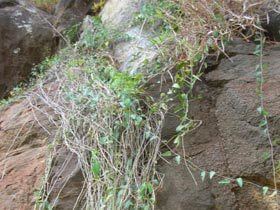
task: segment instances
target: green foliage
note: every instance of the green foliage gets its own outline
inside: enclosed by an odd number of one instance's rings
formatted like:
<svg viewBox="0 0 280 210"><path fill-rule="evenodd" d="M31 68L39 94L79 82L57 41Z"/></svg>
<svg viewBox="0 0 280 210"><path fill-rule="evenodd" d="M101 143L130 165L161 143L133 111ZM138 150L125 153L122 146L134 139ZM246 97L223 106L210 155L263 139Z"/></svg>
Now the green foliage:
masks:
<svg viewBox="0 0 280 210"><path fill-rule="evenodd" d="M163 157L168 157L172 156L172 155L171 151L167 151L163 153L162 156Z"/></svg>
<svg viewBox="0 0 280 210"><path fill-rule="evenodd" d="M180 18L183 14L179 5L179 4L176 3L172 1L160 0L157 1L152 1L144 5L139 13L135 15L135 21L134 19L135 24L140 24L144 22L148 25L152 27L156 27L157 32L160 32L160 36L158 38L164 34L164 32L170 32L174 30L178 30L179 27L176 22L175 18L169 18L172 17ZM169 14L169 16L166 16L167 11Z"/></svg>
<svg viewBox="0 0 280 210"><path fill-rule="evenodd" d="M97 178L100 176L101 170L101 165L99 160L98 159L98 151L92 151L91 157L91 161L92 167L91 165L93 175Z"/></svg>
<svg viewBox="0 0 280 210"><path fill-rule="evenodd" d="M77 24L76 24L70 27L63 32L63 33L65 36L67 40L69 40L70 43L73 43L77 41L79 37L79 33L81 25L81 23Z"/></svg>
<svg viewBox="0 0 280 210"><path fill-rule="evenodd" d="M212 171L211 172L210 170L209 175L210 180L215 176L216 172Z"/></svg>
<svg viewBox="0 0 280 210"><path fill-rule="evenodd" d="M151 183L145 182L140 186L139 191L139 193L140 201L141 199L144 203L148 203L153 204L155 200L154 196L154 192L153 185ZM150 209L148 208L144 206L144 209Z"/></svg>
<svg viewBox="0 0 280 210"><path fill-rule="evenodd" d="M106 28L102 23L100 18L98 17L93 17L92 19L91 26L86 29L83 33L83 36L79 43L81 45L86 47L87 48L91 48L95 50L103 50L103 51L111 47L115 43L119 42L123 40L127 40L130 38L122 33L121 34L118 30Z"/></svg>
<svg viewBox="0 0 280 210"><path fill-rule="evenodd" d="M42 200L42 196L40 191L35 191L34 194L35 200L36 198L35 203L35 209L39 209L39 208L43 210L52 210L52 208L49 202L44 200L43 198Z"/></svg>
<svg viewBox="0 0 280 210"><path fill-rule="evenodd" d="M56 73L51 77L57 77L55 81L62 81L59 97L54 108L50 102L51 108L55 109L63 126L58 128L57 135L61 142L78 155L87 181L84 194L90 202L86 204L89 209L152 209L155 201L155 191L159 184L156 180L160 178L156 170L155 164L159 154L160 134L165 108L161 101L155 102L149 97L144 95L145 91L144 85L150 75L136 74L132 75L127 72L121 72L117 69L110 53L110 48L114 43L126 38L118 32L104 27L98 18L93 18L92 28L87 31L76 45L75 50L65 50L64 57L49 70ZM48 199L48 192L43 192L44 201Z"/></svg>
<svg viewBox="0 0 280 210"><path fill-rule="evenodd" d="M200 175L201 175L202 182L203 180L204 182L206 175L206 171L202 171Z"/></svg>
<svg viewBox="0 0 280 210"><path fill-rule="evenodd" d="M264 195L266 195L269 189L267 186L265 186L262 188L263 194Z"/></svg>
<svg viewBox="0 0 280 210"><path fill-rule="evenodd" d="M270 157L271 156L269 152L264 152L262 155L262 159L265 161L267 161Z"/></svg>
<svg viewBox="0 0 280 210"><path fill-rule="evenodd" d="M237 178L236 181L239 187L242 188L243 186L243 179L241 178Z"/></svg>
<svg viewBox="0 0 280 210"><path fill-rule="evenodd" d="M225 179L218 182L218 183L222 185L229 185L231 182L231 180L227 178Z"/></svg>
<svg viewBox="0 0 280 210"><path fill-rule="evenodd" d="M273 141L273 146L280 146L280 138L278 137L276 137Z"/></svg>
<svg viewBox="0 0 280 210"><path fill-rule="evenodd" d="M59 127L57 135L68 148L78 154L87 183L85 195L88 201L95 201L86 204L88 209L153 209L155 201L155 192L158 186L159 175L156 170L156 160L160 157L170 157L174 154L170 150L160 154L159 147L164 114L168 108L167 104L176 98L179 102L179 106L175 108L181 122L176 129L177 135L172 139L177 147L181 144L184 136L199 126L201 122L188 118L189 100L194 98L192 92L196 82L200 80L206 56L213 50L222 51L229 38L225 24L225 19L221 11L210 13L214 23L210 27L210 32L204 36L199 32L189 39L183 36L184 22L186 17L192 17L185 14L181 4L177 1L155 0L144 5L140 13L136 14L134 24L153 28L154 35L151 41L161 54L153 62L143 61L149 75L141 74L132 75L127 72L119 72L109 51L116 43L130 38L118 31L107 28L102 25L100 18L93 18L89 27L83 34L74 51L68 52L65 59L59 62L59 70L57 81L63 81L58 100L51 104L62 122L63 127ZM145 94L145 86L150 78L158 74L164 75L172 70L176 72L172 75L173 83L167 93L161 93L160 99L156 102ZM218 182L223 185L234 183L243 188L243 178L233 179L227 178ZM263 119L269 115L262 105L258 110ZM201 170L201 178L204 182L209 173ZM180 155L176 154L174 159L178 165L182 162ZM262 65L257 69L261 82L262 74ZM259 125L263 128L268 125L265 118ZM210 181L216 175L215 171L209 171ZM256 49L255 55L261 55L261 51ZM75 30L70 32L70 37L76 34ZM201 21L205 27L205 18L195 23Z"/></svg>
<svg viewBox="0 0 280 210"><path fill-rule="evenodd" d="M48 70L52 67L59 63L61 58L60 57L59 53L58 55L57 55L47 58L44 60L39 64L33 68L31 75L31 79L33 80L30 82L34 84L37 79L45 76L47 70Z"/></svg>
<svg viewBox="0 0 280 210"><path fill-rule="evenodd" d="M262 118L259 124L259 126L268 142L270 147L270 151L268 152L263 153L262 159L263 158L266 162L270 157L272 164L272 169L274 188L275 195L276 195L278 191L277 182L277 166L274 157L274 143L269 130L269 124L268 122L269 112L265 109L264 104L265 104L264 93L263 87L265 83L264 76L264 72L268 67L268 66L263 60L264 49L264 45L266 40L264 35L262 31L260 31L257 35L256 39L255 40L257 44L254 53L259 59L259 63L256 67L255 73L256 77L257 89L257 93L259 97L260 105L257 109L257 111L261 117ZM263 187L263 194L265 195L268 191L268 187Z"/></svg>

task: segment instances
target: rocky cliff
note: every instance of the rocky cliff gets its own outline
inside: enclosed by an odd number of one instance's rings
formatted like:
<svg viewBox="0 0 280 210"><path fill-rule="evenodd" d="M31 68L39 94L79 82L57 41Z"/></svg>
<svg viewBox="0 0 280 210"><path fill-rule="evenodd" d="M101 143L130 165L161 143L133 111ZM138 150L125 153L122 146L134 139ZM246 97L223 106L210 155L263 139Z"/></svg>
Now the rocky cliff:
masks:
<svg viewBox="0 0 280 210"><path fill-rule="evenodd" d="M137 24L136 16L141 19L140 11L150 11L146 1L108 0L103 8L97 21L88 16L93 5L100 1L59 1L52 14L42 11L29 2L16 0L12 1L0 0L0 98L7 97L14 86L29 79L33 67L47 57L57 53L47 72L19 97L0 107L0 209L97 209L124 209L117 202L129 209L195 210L212 209L279 209L280 171L279 167L280 155L279 129L280 83L280 46L277 42L278 36L275 28L279 22L274 10L268 10L272 21L262 20L263 27L268 30L261 36L267 35L267 43L247 37L232 37L218 56L213 56L214 47L204 59L200 58L193 67L198 76L194 76L196 82L191 86L182 87L179 100L173 94L181 91L177 71L179 67L187 63L188 56L172 48L172 41L163 35L157 36L157 29L164 21L153 21L154 28L145 26L148 21L147 17L142 24ZM172 55L164 58L166 64L164 73L155 71L162 68L159 57L167 52L160 46L163 42L180 61L171 66ZM72 46L63 31L77 23L81 25L77 35L80 40ZM155 74L141 85L139 94L135 88L147 74ZM104 184L104 180L121 184L114 190ZM56 52L61 41L66 41L66 49ZM187 112L187 127L182 122L181 114ZM161 102L162 95L173 95L167 101ZM185 109L176 110L178 105L182 103L182 96ZM173 140L176 135L183 139L180 143ZM180 127L188 131L178 136ZM107 120L105 113L114 113ZM152 181L148 175L153 170ZM146 182L139 184L143 177ZM117 170L118 176L112 176ZM176 42L180 37L176 34ZM127 143L131 139L136 142ZM277 8L274 3L271 8ZM157 186L154 191L151 186ZM168 12L167 16L173 20ZM189 73L183 75L188 78ZM113 151L117 154L108 154Z"/></svg>

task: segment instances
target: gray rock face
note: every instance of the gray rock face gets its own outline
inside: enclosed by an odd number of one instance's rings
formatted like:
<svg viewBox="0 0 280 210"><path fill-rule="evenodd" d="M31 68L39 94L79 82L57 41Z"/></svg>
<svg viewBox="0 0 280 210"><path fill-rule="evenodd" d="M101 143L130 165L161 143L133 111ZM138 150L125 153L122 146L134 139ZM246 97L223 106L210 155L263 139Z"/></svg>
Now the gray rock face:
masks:
<svg viewBox="0 0 280 210"><path fill-rule="evenodd" d="M270 150L269 142L259 127L261 118L256 110L260 105L260 99L256 92L257 85L255 75L255 69L260 59L252 54L255 45L237 42L233 44L234 48L228 48L233 50L231 60L225 59L221 60L217 68L205 75L204 82L200 82L195 89L195 93L201 96L200 99L193 100L190 105L190 115L194 119L203 121L201 126L184 137L184 147L186 151L186 155L192 163L204 170L216 172L220 175L233 178L242 177L245 181L252 182L260 186L269 186L273 188L272 166L270 158L266 159L262 156ZM234 184L222 186L217 183L223 178L214 177L211 181L207 179L202 184L199 170L190 166L198 185L196 185L187 168L184 164L178 165L174 162L170 165L163 162L160 166L161 170L166 176L163 183L163 187L158 194L158 204L157 209L163 210L172 209L182 210L187 209L203 210L210 209L274 209L278 209L275 198L263 197L261 188L247 183L242 189ZM280 50L279 46L271 47L267 46L263 62L268 64L268 69L264 75L266 81L263 87L264 95L264 104L269 113L268 118L272 139L279 139L280 134L279 130L280 124L279 116L280 98L280 64L279 60ZM280 160L280 146L277 142L274 146L276 162ZM183 154L183 149L178 147L178 153ZM280 175L278 171L277 178L279 185Z"/></svg>
<svg viewBox="0 0 280 210"><path fill-rule="evenodd" d="M46 57L52 54L55 48L55 42L53 38L53 31L49 25L43 18L47 18L46 14L34 8L24 4L24 1L13 1L1 0L0 3L0 98L6 96L13 86L26 79L29 75L33 66L39 63Z"/></svg>
<svg viewBox="0 0 280 210"><path fill-rule="evenodd" d="M267 17L269 18L264 18L262 25L267 32L267 35L272 39L276 41L280 41L280 16L279 12L271 11L269 11Z"/></svg>
<svg viewBox="0 0 280 210"><path fill-rule="evenodd" d="M126 33L130 39L129 41L119 43L115 48L114 53L120 64L121 64L120 69L122 71L131 72L129 73L133 74L145 71L144 66L145 62L149 62L153 60L158 54L157 49L153 46L149 40L151 36L151 34L149 34L145 31L140 31L142 30L138 27L134 27L134 28L129 29ZM148 73L150 72L145 72Z"/></svg>
<svg viewBox="0 0 280 210"><path fill-rule="evenodd" d="M152 61L157 55L158 53L157 51L150 41L153 35L143 29L139 26L133 27L131 25L132 20L133 22L134 14L140 10L141 6L146 0L136 1L138 0L109 0L105 5L105 6L101 13L101 18L104 24L109 27L117 29L126 34L131 38L127 41L122 42L117 44L114 49L114 54L116 58L120 64L120 70L128 72L132 74L139 73L144 71L143 67L143 63Z"/></svg>
<svg viewBox="0 0 280 210"><path fill-rule="evenodd" d="M108 0L105 6L101 12L101 18L105 25L123 30L127 30L133 18L134 13L138 12L140 10L141 6L146 0Z"/></svg>
<svg viewBox="0 0 280 210"><path fill-rule="evenodd" d="M100 0L60 0L55 9L55 19L54 23L57 27L57 30L60 32L65 29L69 27L78 23L82 22L83 18L84 18L91 8L94 2L98 2Z"/></svg>

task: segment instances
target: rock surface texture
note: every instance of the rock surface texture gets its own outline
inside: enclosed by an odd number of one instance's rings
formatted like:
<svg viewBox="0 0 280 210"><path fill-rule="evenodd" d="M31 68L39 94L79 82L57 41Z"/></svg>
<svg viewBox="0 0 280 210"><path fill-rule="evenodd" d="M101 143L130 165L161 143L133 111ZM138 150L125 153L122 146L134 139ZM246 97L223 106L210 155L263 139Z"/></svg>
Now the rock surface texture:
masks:
<svg viewBox="0 0 280 210"><path fill-rule="evenodd" d="M29 5L27 5L25 1L13 1L1 0L0 3L0 98L5 97L13 87L20 82L26 80L30 74L32 67L40 62L45 58L53 53L55 48L55 43L53 37L53 31L48 23L44 20L49 18L45 13Z"/></svg>
<svg viewBox="0 0 280 210"><path fill-rule="evenodd" d="M48 141L51 136L52 124L45 113L49 113L50 110L40 100L33 97L27 98L15 103L4 109L0 110L0 193L1 210L13 210L15 209L28 210L33 208L36 200L35 193L40 190L45 171L46 163L46 157ZM52 92L55 87L50 85L47 89ZM34 107L43 108L39 111Z"/></svg>
<svg viewBox="0 0 280 210"><path fill-rule="evenodd" d="M124 0L120 1L116 0L109 0L106 4L104 8L101 13L101 18L104 24L110 27L115 28L122 31L129 39L116 44L114 48L114 55L117 60L120 64L120 70L128 72L134 74L145 71L144 64L150 62L157 56L158 52L152 44L150 40L152 39L153 35L146 30L138 26L133 27L132 23L135 13L139 12L139 11L145 0L138 1L136 0Z"/></svg>
<svg viewBox="0 0 280 210"><path fill-rule="evenodd" d="M8 95L12 88L21 82L27 80L30 75L32 68L47 57L54 54L59 44L59 39L62 38L61 33L70 27L81 22L90 9L93 3L98 1L90 0L91 1L82 0L62 0L58 2L56 9L53 15L47 13L38 9L27 0L0 0L0 99Z"/></svg>
<svg viewBox="0 0 280 210"><path fill-rule="evenodd" d="M55 19L54 24L57 26L57 30L60 32L69 27L76 24L81 23L86 14L89 12L94 2L98 2L100 0L60 0L55 9L55 15L54 13Z"/></svg>
<svg viewBox="0 0 280 210"><path fill-rule="evenodd" d="M192 118L203 121L201 126L191 133L185 136L184 143L186 154L195 165L207 171L214 171L225 177L242 177L245 181L252 182L261 186L269 186L273 188L272 168L270 159L264 159L263 154L269 152L269 143L258 126L261 118L256 110L260 105L260 100L256 92L257 85L255 75L255 69L259 62L258 58L253 54L255 45L236 41L229 49L229 54L233 55L230 59L222 59L216 69L205 75L204 81L197 84L195 92L202 97L190 103L190 114ZM274 199L262 197L262 188L247 183L243 188L233 185L222 187L217 184L222 178L201 182L199 170L190 169L198 183L197 187L187 167L183 164L176 167L176 163L169 165L162 162L161 169L166 176L163 189L158 192L158 209L162 210L175 209L181 210L190 209L237 209L241 210L256 209L278 209ZM280 47L268 47L263 61L268 64L268 69L265 73L264 93L265 97L265 106L270 114L268 118L273 140L279 138L279 131L280 121L279 117L280 85L280 64L278 60L280 53ZM276 144L274 149L276 162L280 159L280 145ZM181 147L177 152L184 154ZM279 180L279 171L277 175Z"/></svg>

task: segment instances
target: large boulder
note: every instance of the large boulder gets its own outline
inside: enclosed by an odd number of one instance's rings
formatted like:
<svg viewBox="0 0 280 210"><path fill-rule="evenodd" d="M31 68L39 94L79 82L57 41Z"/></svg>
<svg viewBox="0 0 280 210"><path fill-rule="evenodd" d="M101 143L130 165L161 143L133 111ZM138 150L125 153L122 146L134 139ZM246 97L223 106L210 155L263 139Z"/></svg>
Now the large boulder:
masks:
<svg viewBox="0 0 280 210"><path fill-rule="evenodd" d="M26 80L30 74L32 67L40 62L45 58L54 52L56 44L54 37L54 33L52 28L48 22L48 16L43 12L35 8L23 1L13 0L14 1L0 0L0 98L6 96L13 87L20 82Z"/></svg>
<svg viewBox="0 0 280 210"><path fill-rule="evenodd" d="M40 202L39 194L42 184L46 167L48 163L46 159L48 148L48 144L52 138L53 124L49 122L54 119L50 109L39 98L32 94L19 101L15 102L8 107L0 109L0 193L0 197L1 209L8 210L18 209L25 210L33 209L36 202ZM58 88L54 83L44 89L48 92L53 92ZM39 106L41 110L38 109Z"/></svg>
<svg viewBox="0 0 280 210"><path fill-rule="evenodd" d="M86 14L91 10L93 3L101 1L99 0L60 0L56 6L54 16L55 14L55 18L54 25L57 26L57 30L60 32L76 24L81 23Z"/></svg>
<svg viewBox="0 0 280 210"><path fill-rule="evenodd" d="M129 39L116 44L114 48L114 55L120 65L120 70L128 72L132 74L138 73L142 72L146 70L145 63L148 63L155 59L158 54L157 50L151 42L153 35L149 31L145 30L140 26L133 26L132 24L134 17L135 13L139 12L142 5L147 1L143 0L139 1L135 0L124 0L120 1L116 0L108 0L100 15L102 20L105 25L111 28L116 29L126 35Z"/></svg>
<svg viewBox="0 0 280 210"><path fill-rule="evenodd" d="M101 18L104 23L105 24L111 27L117 28L122 30L126 30L130 25L132 20L133 20L134 14L140 10L142 5L147 1L145 0L121 0L123 1L115 0L108 0L105 6L101 12Z"/></svg>

